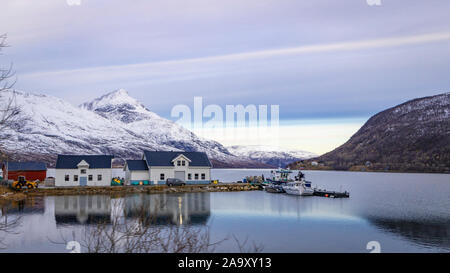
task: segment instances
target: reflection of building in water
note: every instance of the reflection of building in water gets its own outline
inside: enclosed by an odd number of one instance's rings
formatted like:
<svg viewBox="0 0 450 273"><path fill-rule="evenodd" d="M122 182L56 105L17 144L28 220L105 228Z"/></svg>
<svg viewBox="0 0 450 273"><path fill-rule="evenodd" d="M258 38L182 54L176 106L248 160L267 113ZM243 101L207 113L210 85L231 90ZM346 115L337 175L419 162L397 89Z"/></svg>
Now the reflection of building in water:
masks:
<svg viewBox="0 0 450 273"><path fill-rule="evenodd" d="M45 211L45 205L44 198L40 197L29 197L25 200L17 201L12 201L7 204L9 205L2 206L1 210L3 215L10 214L8 215L15 214L37 214L35 213L43 214Z"/></svg>
<svg viewBox="0 0 450 273"><path fill-rule="evenodd" d="M111 222L111 199L109 196L91 195L84 195L80 196L57 196L54 198L55 202L55 218L57 224L77 224L75 223L84 224L109 223Z"/></svg>
<svg viewBox="0 0 450 273"><path fill-rule="evenodd" d="M206 224L210 215L210 193L186 193L182 194L162 194L138 195L127 197L125 200L125 205L124 209L126 217L133 218L145 218L144 221L154 224L174 224L178 225L187 224Z"/></svg>

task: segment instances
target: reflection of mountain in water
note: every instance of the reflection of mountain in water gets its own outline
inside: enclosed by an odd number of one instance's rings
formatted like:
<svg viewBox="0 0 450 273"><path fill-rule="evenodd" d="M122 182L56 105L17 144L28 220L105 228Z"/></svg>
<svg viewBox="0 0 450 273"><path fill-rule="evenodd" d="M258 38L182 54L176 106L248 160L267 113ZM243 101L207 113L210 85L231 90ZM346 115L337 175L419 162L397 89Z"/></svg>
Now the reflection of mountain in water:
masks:
<svg viewBox="0 0 450 273"><path fill-rule="evenodd" d="M86 224L109 223L111 222L111 198L107 196L94 195L82 196L58 196L54 198L55 202L55 219L57 224Z"/></svg>
<svg viewBox="0 0 450 273"><path fill-rule="evenodd" d="M385 231L399 235L415 243L423 245L438 246L444 248L450 249L450 224L447 222L420 222L412 220L391 219L381 218L370 218L369 221L378 227Z"/></svg>
<svg viewBox="0 0 450 273"><path fill-rule="evenodd" d="M210 215L210 193L185 193L183 194L166 194L136 195L128 197L125 200L124 212L126 217L131 218L144 218L145 222L155 224L176 224L174 225L190 224L194 225L199 224L206 224Z"/></svg>

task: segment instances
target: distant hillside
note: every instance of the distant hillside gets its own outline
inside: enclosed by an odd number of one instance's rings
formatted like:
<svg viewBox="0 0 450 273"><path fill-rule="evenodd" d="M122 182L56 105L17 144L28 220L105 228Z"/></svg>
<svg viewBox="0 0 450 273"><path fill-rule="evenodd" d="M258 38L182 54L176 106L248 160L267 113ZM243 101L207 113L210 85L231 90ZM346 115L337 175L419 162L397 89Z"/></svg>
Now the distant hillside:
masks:
<svg viewBox="0 0 450 273"><path fill-rule="evenodd" d="M245 158L250 161L254 161L259 162L270 165L272 167L279 167L277 166L285 167L286 165L299 160L312 158L317 156L317 154L305 151L289 149L279 147L255 145L241 146L234 146L226 147L230 153L241 158Z"/></svg>
<svg viewBox="0 0 450 273"><path fill-rule="evenodd" d="M439 95L415 99L381 112L372 117L343 145L332 151L314 159L319 162L321 167L342 170L384 170L426 172L450 172L450 92ZM290 164L291 168L310 165L311 161L307 161Z"/></svg>

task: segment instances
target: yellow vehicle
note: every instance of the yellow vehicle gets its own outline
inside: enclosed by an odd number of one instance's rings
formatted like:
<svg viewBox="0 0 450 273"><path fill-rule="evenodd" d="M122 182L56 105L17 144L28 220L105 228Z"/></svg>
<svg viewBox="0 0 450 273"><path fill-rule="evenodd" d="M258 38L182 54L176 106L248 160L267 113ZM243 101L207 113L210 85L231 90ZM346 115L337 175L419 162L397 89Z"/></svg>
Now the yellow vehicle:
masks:
<svg viewBox="0 0 450 273"><path fill-rule="evenodd" d="M113 178L111 182L111 186L123 186L124 184L122 180L118 178Z"/></svg>
<svg viewBox="0 0 450 273"><path fill-rule="evenodd" d="M38 187L38 183L37 182L27 181L26 182L25 177L21 176L19 176L17 181L14 181L11 185L12 188L18 190L20 190L24 188L30 189L34 189Z"/></svg>

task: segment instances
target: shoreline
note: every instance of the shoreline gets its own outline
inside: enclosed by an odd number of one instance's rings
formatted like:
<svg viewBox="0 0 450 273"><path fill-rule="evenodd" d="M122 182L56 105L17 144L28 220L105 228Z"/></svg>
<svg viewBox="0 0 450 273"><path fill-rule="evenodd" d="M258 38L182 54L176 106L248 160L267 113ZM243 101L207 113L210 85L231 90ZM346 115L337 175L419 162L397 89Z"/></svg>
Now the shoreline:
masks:
<svg viewBox="0 0 450 273"><path fill-rule="evenodd" d="M5 187L1 187L1 189L10 194L4 197L0 196L0 200L8 201L9 200L24 199L33 196L53 196L76 195L118 195L137 194L142 193L146 194L167 193L167 194L174 193L184 193L207 192L226 192L249 191L259 190L258 186L245 183L228 183L224 184L191 185L170 187L164 185L136 186L98 186L76 187L59 187L30 189L26 189L21 191L14 191Z"/></svg>
<svg viewBox="0 0 450 273"><path fill-rule="evenodd" d="M291 169L289 170L296 171L328 171L345 172L349 172L368 173L396 173L415 174L450 174L450 170L449 172L431 172L433 171L426 172L412 171L392 170L387 170L389 171L383 170L363 170L365 171L359 170L350 170L330 169L315 169L309 168L311 169Z"/></svg>

